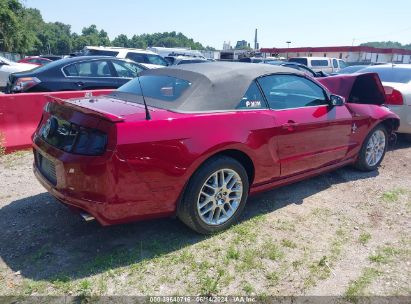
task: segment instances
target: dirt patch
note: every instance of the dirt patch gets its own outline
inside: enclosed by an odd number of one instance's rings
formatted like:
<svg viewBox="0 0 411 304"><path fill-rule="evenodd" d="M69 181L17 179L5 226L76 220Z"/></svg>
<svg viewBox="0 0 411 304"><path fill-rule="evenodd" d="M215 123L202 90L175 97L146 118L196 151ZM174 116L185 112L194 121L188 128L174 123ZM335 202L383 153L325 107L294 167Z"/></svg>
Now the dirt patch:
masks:
<svg viewBox="0 0 411 304"><path fill-rule="evenodd" d="M103 228L95 223L86 223L62 206L41 187L32 174L32 156L29 151L0 157L0 245L0 295L163 295L250 294L262 296L269 295L344 295L348 298L358 295L411 295L409 281L411 277L411 145L401 140L387 155L378 172L362 173L349 167L250 198L241 223L225 232L211 237L205 237L195 234L175 219L164 219Z"/></svg>

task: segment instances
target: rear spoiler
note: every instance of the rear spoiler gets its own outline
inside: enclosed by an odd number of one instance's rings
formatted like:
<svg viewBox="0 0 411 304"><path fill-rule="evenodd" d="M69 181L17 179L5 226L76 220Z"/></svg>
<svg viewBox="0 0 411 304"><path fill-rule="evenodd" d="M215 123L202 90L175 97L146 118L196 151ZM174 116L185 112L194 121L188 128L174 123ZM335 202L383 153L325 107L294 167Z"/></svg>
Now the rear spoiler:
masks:
<svg viewBox="0 0 411 304"><path fill-rule="evenodd" d="M87 107L82 106L76 103L77 99L63 99L49 95L45 97L48 102L50 102L55 103L59 105L62 105L66 107L71 108L77 111L94 116L98 117L105 120L116 123L117 122L121 122L125 119L121 116L106 112L101 110L97 111Z"/></svg>

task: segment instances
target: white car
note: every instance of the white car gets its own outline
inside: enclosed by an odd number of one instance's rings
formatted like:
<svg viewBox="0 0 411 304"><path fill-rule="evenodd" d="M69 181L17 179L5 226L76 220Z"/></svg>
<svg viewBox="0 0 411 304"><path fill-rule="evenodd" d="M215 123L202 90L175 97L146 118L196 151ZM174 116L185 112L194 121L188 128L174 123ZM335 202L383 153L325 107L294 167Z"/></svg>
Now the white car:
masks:
<svg viewBox="0 0 411 304"><path fill-rule="evenodd" d="M296 62L304 65L317 72L321 71L328 74L337 72L346 67L348 67L347 66L344 60L335 58L325 57L294 57L287 60L291 62Z"/></svg>
<svg viewBox="0 0 411 304"><path fill-rule="evenodd" d="M11 61L3 57L0 57L0 90L3 90L6 86L10 74L16 72L21 72L30 70L38 67L38 65L23 63L19 63Z"/></svg>
<svg viewBox="0 0 411 304"><path fill-rule="evenodd" d="M387 98L386 105L400 117L400 126L397 133L404 133L409 135L407 137L411 139L411 64L385 64L383 65L370 66L359 71L360 73L371 72L378 73L386 92Z"/></svg>
<svg viewBox="0 0 411 304"><path fill-rule="evenodd" d="M169 65L164 58L157 54L151 51L147 50L130 48L114 47L104 47L86 46L83 50L83 55L91 55L93 56L98 55L107 56L111 56L119 58L126 58L141 64L150 69L157 68L161 68Z"/></svg>
<svg viewBox="0 0 411 304"><path fill-rule="evenodd" d="M206 63L210 61L206 60L208 59L195 57L183 56L168 56L164 58L169 62L170 66L171 65L191 64L192 63Z"/></svg>

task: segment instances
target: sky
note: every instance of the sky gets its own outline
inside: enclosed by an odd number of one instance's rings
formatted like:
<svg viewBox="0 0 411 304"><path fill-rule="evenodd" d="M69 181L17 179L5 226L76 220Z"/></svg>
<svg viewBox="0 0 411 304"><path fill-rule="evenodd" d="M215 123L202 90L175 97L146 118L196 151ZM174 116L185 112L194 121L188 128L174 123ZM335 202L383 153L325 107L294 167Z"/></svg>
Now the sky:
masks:
<svg viewBox="0 0 411 304"><path fill-rule="evenodd" d="M246 40L253 46L254 32L257 27L260 47L287 47L286 41L291 41L290 47L309 46L331 46L354 45L369 41L398 41L404 44L411 44L411 0L388 1L384 0L353 0L335 1L313 0L309 1L299 0L260 0L256 1L232 0L208 0L204 1L182 0L78 0L63 1L53 0L22 0L25 6L39 9L47 23L58 21L71 25L74 32L80 32L83 27L96 24L98 28L107 31L111 40L120 34L132 35L137 34L171 31L180 32L200 43L221 49L224 41L230 41L234 47L237 40Z"/></svg>

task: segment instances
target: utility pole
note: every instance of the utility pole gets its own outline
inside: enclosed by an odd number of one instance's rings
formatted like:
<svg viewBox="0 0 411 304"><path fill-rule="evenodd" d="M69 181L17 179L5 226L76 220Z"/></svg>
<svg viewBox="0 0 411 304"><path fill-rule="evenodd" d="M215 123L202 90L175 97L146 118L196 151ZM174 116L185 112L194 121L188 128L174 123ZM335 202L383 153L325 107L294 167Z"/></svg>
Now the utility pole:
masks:
<svg viewBox="0 0 411 304"><path fill-rule="evenodd" d="M286 41L287 45L287 62L289 58L289 49L291 42L292 41Z"/></svg>

